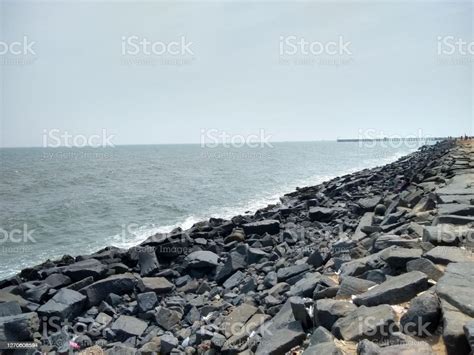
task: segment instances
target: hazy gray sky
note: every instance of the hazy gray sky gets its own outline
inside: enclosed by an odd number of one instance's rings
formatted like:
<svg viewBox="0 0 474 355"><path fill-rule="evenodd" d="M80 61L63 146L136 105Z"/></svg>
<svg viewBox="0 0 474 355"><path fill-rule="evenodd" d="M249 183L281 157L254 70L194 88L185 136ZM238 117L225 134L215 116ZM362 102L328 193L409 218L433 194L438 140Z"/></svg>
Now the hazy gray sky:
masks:
<svg viewBox="0 0 474 355"><path fill-rule="evenodd" d="M261 129L275 141L333 139L340 137L355 137L370 130L388 135L412 135L417 134L441 136L473 133L473 72L474 54L457 48L452 52L455 40L466 40L466 49L473 40L473 6L471 2L454 3L450 1L374 2L370 1L336 2L309 1L305 2L196 1L179 2L31 1L0 1L0 42L1 77L0 146L41 146L44 133L55 129L75 135L95 135L106 129L116 144L186 143L200 141L202 129L213 129L234 134L255 134ZM24 43L24 37L32 50L18 55L5 47L15 42ZM161 47L175 41L188 43L182 54L175 54L176 45L162 55ZM148 54L142 46L136 55L137 41L145 39L155 44L155 53ZM296 42L301 40L312 44L313 49L297 47ZM338 43L346 43L345 51Z"/></svg>

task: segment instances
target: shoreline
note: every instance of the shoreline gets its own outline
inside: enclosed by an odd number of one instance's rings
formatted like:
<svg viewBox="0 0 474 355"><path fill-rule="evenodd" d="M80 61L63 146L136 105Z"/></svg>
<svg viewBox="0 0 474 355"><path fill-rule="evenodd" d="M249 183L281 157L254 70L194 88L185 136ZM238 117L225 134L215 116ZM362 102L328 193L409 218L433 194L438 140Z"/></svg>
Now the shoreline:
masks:
<svg viewBox="0 0 474 355"><path fill-rule="evenodd" d="M215 218L197 223L185 232L178 228L169 233L159 233L128 249L107 247L89 255L68 256L23 270L15 277L0 280L0 341L34 341L53 344L56 338L67 338L61 349L101 349L109 355L122 351L128 353L203 353L211 348L214 353L237 354L284 354L293 349L314 353L355 353L356 349L372 349L372 353L410 349L421 352L427 351L428 342L412 344L413 338L398 330L407 317L420 314L425 324L429 318L432 328L427 340L434 340L436 330L442 333L449 354L463 354L469 347L463 329L474 313L457 294L454 274L466 271L452 258L464 258L466 263L474 262L465 235L474 221L474 206L467 196L459 204L445 196L453 196L452 179L456 186L463 183L461 170L473 171L471 142L444 141L433 145L424 146L392 163L343 175L317 185L300 188L281 197L281 204L267 206L250 215L235 216L229 220ZM59 332L47 325L53 318L61 323L86 325L87 332ZM383 327L375 329L364 321L375 317ZM398 331L381 332L394 323ZM418 303L431 305L430 314L426 310ZM447 264L458 265L462 270L455 270ZM454 233L454 241L444 239ZM474 337L474 329L465 332ZM440 231L438 226L451 226Z"/></svg>

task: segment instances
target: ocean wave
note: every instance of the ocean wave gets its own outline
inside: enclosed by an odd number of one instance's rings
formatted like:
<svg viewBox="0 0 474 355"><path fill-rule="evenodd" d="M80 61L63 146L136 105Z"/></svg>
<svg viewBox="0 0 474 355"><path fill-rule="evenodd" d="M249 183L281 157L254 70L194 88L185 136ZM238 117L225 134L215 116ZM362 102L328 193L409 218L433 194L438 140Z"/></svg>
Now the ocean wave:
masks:
<svg viewBox="0 0 474 355"><path fill-rule="evenodd" d="M209 220L209 218L217 218L230 219L235 216L255 213L258 210L272 204L276 204L280 202L280 197L286 194L294 191L296 187L314 186L342 175L350 174L363 169L369 169L392 163L416 150L416 149L403 152L397 152L390 156L384 158L368 159L358 166L338 172L333 175L317 175L295 181L292 182L268 192L264 195L246 202L231 206L216 206L202 214L193 214L172 224L160 226L141 226L132 234L125 237L119 234L107 238L108 245L111 245L122 248L130 248L139 244L151 236L157 233L168 233L179 227L185 230L190 228L195 224L201 221Z"/></svg>

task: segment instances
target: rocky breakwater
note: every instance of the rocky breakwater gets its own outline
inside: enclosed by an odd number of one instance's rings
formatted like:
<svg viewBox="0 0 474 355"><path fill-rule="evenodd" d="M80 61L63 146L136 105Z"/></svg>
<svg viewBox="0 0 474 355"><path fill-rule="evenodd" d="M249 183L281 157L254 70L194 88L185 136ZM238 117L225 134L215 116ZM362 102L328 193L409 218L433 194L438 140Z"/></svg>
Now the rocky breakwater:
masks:
<svg viewBox="0 0 474 355"><path fill-rule="evenodd" d="M340 177L317 186L302 188L281 198L281 204L269 206L252 215L236 216L230 220L212 219L197 224L187 231L177 229L170 233L154 235L138 246L127 250L110 247L94 254L75 257L66 256L23 271L15 277L0 281L0 341L35 341L47 352L63 353L71 349L84 354L228 354L257 355L296 353L311 354L468 354L474 343L474 259L471 253L474 221L474 143L445 141L422 149L389 165Z"/></svg>

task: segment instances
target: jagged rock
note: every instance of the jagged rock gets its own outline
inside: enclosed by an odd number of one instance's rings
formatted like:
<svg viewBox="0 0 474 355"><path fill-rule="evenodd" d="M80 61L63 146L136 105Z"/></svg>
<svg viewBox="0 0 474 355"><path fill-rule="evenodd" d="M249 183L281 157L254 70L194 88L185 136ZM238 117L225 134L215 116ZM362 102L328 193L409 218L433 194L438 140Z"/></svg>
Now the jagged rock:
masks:
<svg viewBox="0 0 474 355"><path fill-rule="evenodd" d="M272 287L276 285L278 281L276 272L272 271L273 272L269 272L265 277L263 282L264 286L268 288Z"/></svg>
<svg viewBox="0 0 474 355"><path fill-rule="evenodd" d="M321 326L318 326L313 332L310 337L309 342L309 346L311 346L322 343L328 342L332 342L334 339L333 335L325 328Z"/></svg>
<svg viewBox="0 0 474 355"><path fill-rule="evenodd" d="M236 272L222 284L225 289L231 289L238 286L242 283L245 278L245 274L239 270L239 271Z"/></svg>
<svg viewBox="0 0 474 355"><path fill-rule="evenodd" d="M412 336L423 337L431 337L437 329L441 313L439 298L432 292L426 292L416 297L410 302L410 306L408 310L402 317L400 321L401 327L404 333Z"/></svg>
<svg viewBox="0 0 474 355"><path fill-rule="evenodd" d="M436 286L436 291L440 298L444 299L467 315L474 317L474 305L472 301L474 293L474 277L473 273L474 267L474 263L467 262L460 262L458 263L453 263L449 264L443 277L441 277Z"/></svg>
<svg viewBox="0 0 474 355"><path fill-rule="evenodd" d="M160 337L160 345L161 343L160 350L160 354L167 355L171 353L173 349L177 348L179 344L179 340L175 337L169 334L165 334Z"/></svg>
<svg viewBox="0 0 474 355"><path fill-rule="evenodd" d="M463 327L465 335L468 341L471 351L474 350L474 321L469 321Z"/></svg>
<svg viewBox="0 0 474 355"><path fill-rule="evenodd" d="M374 244L374 251L378 251L386 249L395 246L403 248L420 248L420 242L416 239L411 239L400 237L402 236L387 234L389 235L382 235L376 238Z"/></svg>
<svg viewBox="0 0 474 355"><path fill-rule="evenodd" d="M278 269L277 273L277 277L279 282L284 281L292 277L307 271L309 270L309 266L306 264L300 264L298 265L293 265L291 266Z"/></svg>
<svg viewBox="0 0 474 355"><path fill-rule="evenodd" d="M249 223L243 224L243 228L246 234L253 234L262 235L266 233L273 235L278 233L280 229L280 225L279 221L275 220L265 220L256 222Z"/></svg>
<svg viewBox="0 0 474 355"><path fill-rule="evenodd" d="M62 267L53 269L52 272L58 272L63 274L69 277L74 281L78 281L90 276L91 276L95 279L102 277L107 272L107 266L103 264L99 261L95 259L87 259Z"/></svg>
<svg viewBox="0 0 474 355"><path fill-rule="evenodd" d="M112 324L111 328L116 334L119 339L125 339L134 336L141 336L145 330L149 326L146 322L137 318L130 316L122 315Z"/></svg>
<svg viewBox="0 0 474 355"><path fill-rule="evenodd" d="M300 322L304 330L307 330L313 327L313 322L311 317L309 313L309 306L307 309L307 305L304 299L300 297L291 297L290 302L295 320Z"/></svg>
<svg viewBox="0 0 474 355"><path fill-rule="evenodd" d="M174 289L174 285L167 280L166 278L162 277L145 277L137 281L138 282L137 286L141 292L147 292L151 291L160 294L168 293Z"/></svg>
<svg viewBox="0 0 474 355"><path fill-rule="evenodd" d="M338 289L337 296L340 298L346 298L366 292L369 288L376 285L376 283L371 281L361 279L349 276L345 276L340 284L339 291Z"/></svg>
<svg viewBox="0 0 474 355"><path fill-rule="evenodd" d="M225 336L228 338L234 335L239 333L241 329L250 318L256 313L258 309L256 307L246 303L244 303L232 310L224 319L222 328Z"/></svg>
<svg viewBox="0 0 474 355"><path fill-rule="evenodd" d="M429 260L425 258L419 258L410 261L406 263L406 268L408 272L413 271L419 271L425 273L429 278L433 280L438 281L441 276L443 276L444 273L440 268L434 264Z"/></svg>
<svg viewBox="0 0 474 355"><path fill-rule="evenodd" d="M361 218L357 227L353 235L352 234L352 239L356 241L360 241L365 238L367 237L368 228L372 227L373 223L374 215L374 213L370 212L366 212Z"/></svg>
<svg viewBox="0 0 474 355"><path fill-rule="evenodd" d="M374 339L378 338L382 335L390 334L389 330L397 328L394 326L395 320L395 316L390 305L379 305L374 307L368 307L362 306L350 313L345 317L338 319L334 324L332 328L332 333L340 339L351 341L358 341L362 339Z"/></svg>
<svg viewBox="0 0 474 355"><path fill-rule="evenodd" d="M248 265L245 259L245 255L242 254L236 251L230 253L228 258L225 263L217 268L216 277L216 281L220 283L224 282L230 276L237 271L243 269Z"/></svg>
<svg viewBox="0 0 474 355"><path fill-rule="evenodd" d="M306 335L300 323L300 322L296 321L289 323L281 328L277 329L271 338L267 338L267 341L261 342L256 351L256 355L277 355L284 354L290 350L294 347L301 344L304 339L305 339Z"/></svg>
<svg viewBox="0 0 474 355"><path fill-rule="evenodd" d="M317 284L321 281L321 274L317 272L315 273L307 273L302 279L293 284L288 292L289 296L312 297L314 289L315 289ZM275 279L275 285L276 283L276 277ZM269 273L267 276L271 274Z"/></svg>
<svg viewBox="0 0 474 355"><path fill-rule="evenodd" d="M62 274L56 273L57 274L52 274L50 275L44 280L46 284L48 284L51 288L55 288L58 289L68 285L72 283L71 278Z"/></svg>
<svg viewBox="0 0 474 355"><path fill-rule="evenodd" d="M38 312L41 316L52 317L58 317L63 320L64 319L71 319L79 315L86 304L86 297L82 294L76 291L67 289L61 289L55 294L53 298L43 305L39 307Z"/></svg>
<svg viewBox="0 0 474 355"><path fill-rule="evenodd" d="M107 294L114 293L119 295L133 291L134 287L138 281L133 274L125 273L127 274L115 275L111 276L107 278L96 282L82 289L81 288L81 293L85 294L87 297L90 305L97 305L109 295Z"/></svg>
<svg viewBox="0 0 474 355"><path fill-rule="evenodd" d="M167 308L160 306L159 308L158 306L155 316L156 323L161 327L166 330L170 330L171 329L181 320L182 316L180 312Z"/></svg>
<svg viewBox="0 0 474 355"><path fill-rule="evenodd" d="M140 268L140 274L143 278L143 276L148 276L152 275L158 271L160 267L160 265L156 256L155 249L151 247L147 247L142 249L139 253L138 258L138 264Z"/></svg>
<svg viewBox="0 0 474 355"><path fill-rule="evenodd" d="M320 207L312 207L309 211L309 217L311 221L315 221L326 222L330 221L335 215L344 211L344 209L336 207L332 208Z"/></svg>
<svg viewBox="0 0 474 355"><path fill-rule="evenodd" d="M429 286L427 276L421 272L417 271L413 271L392 278L362 294L356 296L353 301L357 305L374 306L382 304L397 304L408 301L414 297L420 292L426 290Z"/></svg>
<svg viewBox="0 0 474 355"><path fill-rule="evenodd" d="M243 351L246 346L246 341L252 333L266 322L271 316L263 314L255 313L245 324L245 325L236 332L231 337L227 339L222 347L222 352L224 353L228 352L232 353L238 351Z"/></svg>
<svg viewBox="0 0 474 355"><path fill-rule="evenodd" d="M308 347L302 354L303 355L317 355L321 354L328 355L343 355L343 352L332 342L328 342L326 343L322 343Z"/></svg>
<svg viewBox="0 0 474 355"><path fill-rule="evenodd" d="M438 246L425 253L424 257L432 261L436 264L441 264L446 265L450 263L457 262L474 262L474 256L471 251L462 249L457 247Z"/></svg>
<svg viewBox="0 0 474 355"><path fill-rule="evenodd" d="M372 196L374 197L370 197L359 199L357 202L357 204L365 211L371 212L374 211L375 207L381 202L382 198L381 196Z"/></svg>
<svg viewBox="0 0 474 355"><path fill-rule="evenodd" d="M306 262L316 268L317 268L324 264L326 258L320 251L316 250L308 257L308 258Z"/></svg>
<svg viewBox="0 0 474 355"><path fill-rule="evenodd" d="M20 305L15 301L8 301L10 302L0 303L0 317L11 316L21 314L22 312Z"/></svg>
<svg viewBox="0 0 474 355"><path fill-rule="evenodd" d="M186 258L191 268L211 268L215 267L219 265L219 259L218 255L210 251L195 251L187 256Z"/></svg>
<svg viewBox="0 0 474 355"><path fill-rule="evenodd" d="M140 313L144 313L154 308L158 301L157 297L155 292L147 292L145 293L141 293L137 295L137 302L138 310Z"/></svg>
<svg viewBox="0 0 474 355"><path fill-rule="evenodd" d="M464 325L473 320L472 318L464 314L458 309L447 302L441 299L442 311L443 333L443 339L446 346L447 353L450 355L468 354L470 348L463 329Z"/></svg>
<svg viewBox="0 0 474 355"><path fill-rule="evenodd" d="M404 268L407 262L421 257L423 253L421 249L410 249L404 248L394 247L386 250L382 255L382 259L386 262L391 266L395 268Z"/></svg>
<svg viewBox="0 0 474 355"><path fill-rule="evenodd" d="M29 312L27 313L22 313L22 314L0 317L0 341L4 342L9 341L32 341L35 332L39 331L39 320L38 316L36 312Z"/></svg>
<svg viewBox="0 0 474 355"><path fill-rule="evenodd" d="M333 325L339 318L347 316L347 315L358 308L351 302L329 299L321 299L315 302L314 313L315 324L323 327L329 330L331 329Z"/></svg>

